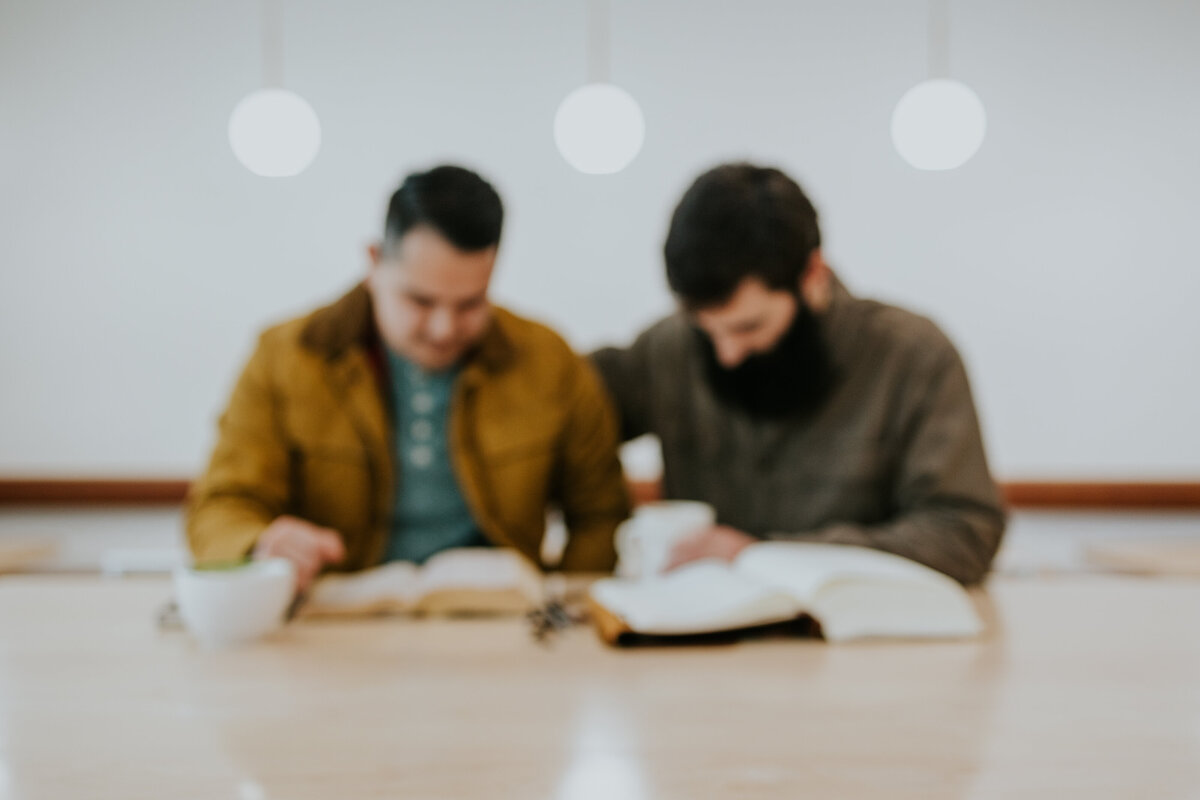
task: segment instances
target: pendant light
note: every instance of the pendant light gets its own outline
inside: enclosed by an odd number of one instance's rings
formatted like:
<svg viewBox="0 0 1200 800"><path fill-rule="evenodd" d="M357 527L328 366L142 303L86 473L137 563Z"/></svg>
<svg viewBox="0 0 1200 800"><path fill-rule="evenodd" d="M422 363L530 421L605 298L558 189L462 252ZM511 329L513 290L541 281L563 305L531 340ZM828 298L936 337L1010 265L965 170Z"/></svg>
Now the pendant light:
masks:
<svg viewBox="0 0 1200 800"><path fill-rule="evenodd" d="M288 177L298 175L308 167L316 157L321 141L320 123L311 105L299 95L283 88L283 26L281 0L261 0L262 28L263 88L251 93L242 99L233 110L228 123L228 137L235 156L252 173L265 177Z"/></svg>
<svg viewBox="0 0 1200 800"><path fill-rule="evenodd" d="M644 140L645 124L640 106L627 91L609 82L608 56L609 52L609 0L588 0L588 83L570 92L559 106L554 121L554 137L559 152L572 167L586 174L610 174L620 172L634 160L640 151Z"/></svg>
<svg viewBox="0 0 1200 800"><path fill-rule="evenodd" d="M956 168L968 161L980 148L986 132L986 114L982 102L973 90L963 83L950 78L948 50L949 28L949 0L929 0L929 79L909 89L901 98L892 114L891 133L894 146L907 163L920 170L948 170Z"/></svg>

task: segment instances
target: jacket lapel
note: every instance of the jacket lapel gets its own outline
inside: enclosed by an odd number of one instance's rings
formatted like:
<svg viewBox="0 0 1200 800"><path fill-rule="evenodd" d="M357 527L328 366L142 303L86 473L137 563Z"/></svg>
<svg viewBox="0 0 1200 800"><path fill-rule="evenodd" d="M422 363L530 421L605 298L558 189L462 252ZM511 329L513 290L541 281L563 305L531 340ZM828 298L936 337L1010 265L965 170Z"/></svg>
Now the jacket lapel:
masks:
<svg viewBox="0 0 1200 800"><path fill-rule="evenodd" d="M361 283L336 302L314 313L302 334L302 344L327 360L326 379L339 407L345 411L368 455L371 486L373 527L377 534L366 562L373 565L382 558L394 495L395 473L392 452L392 426L385 400L385 393L372 363L370 355L378 340L367 289Z"/></svg>
<svg viewBox="0 0 1200 800"><path fill-rule="evenodd" d="M330 386L341 406L346 409L364 444L372 454L389 453L392 434L390 420L383 401L383 395L366 356L361 350L350 350L333 362L328 373Z"/></svg>

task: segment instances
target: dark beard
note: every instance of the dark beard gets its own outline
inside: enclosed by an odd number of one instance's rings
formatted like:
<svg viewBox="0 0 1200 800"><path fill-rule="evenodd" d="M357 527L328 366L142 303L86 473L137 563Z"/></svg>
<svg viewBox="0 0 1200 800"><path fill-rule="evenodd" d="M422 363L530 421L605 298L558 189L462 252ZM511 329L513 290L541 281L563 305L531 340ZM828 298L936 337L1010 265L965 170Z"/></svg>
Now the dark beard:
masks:
<svg viewBox="0 0 1200 800"><path fill-rule="evenodd" d="M699 329L695 330L709 384L720 401L743 410L753 417L763 419L779 419L812 412L827 398L835 377L835 372L816 317L801 299L797 297L797 310L793 321L783 336L770 351L749 356L735 368L724 368L717 359L711 339Z"/></svg>

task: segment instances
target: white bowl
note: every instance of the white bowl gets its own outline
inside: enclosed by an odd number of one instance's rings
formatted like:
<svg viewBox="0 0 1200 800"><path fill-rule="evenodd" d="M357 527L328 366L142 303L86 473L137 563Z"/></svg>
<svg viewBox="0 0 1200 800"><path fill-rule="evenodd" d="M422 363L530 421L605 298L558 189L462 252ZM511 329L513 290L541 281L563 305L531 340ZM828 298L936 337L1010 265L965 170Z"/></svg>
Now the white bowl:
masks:
<svg viewBox="0 0 1200 800"><path fill-rule="evenodd" d="M181 618L187 628L202 645L213 647L221 647L253 640L276 630L283 623L285 613L293 597L295 578L295 567L288 559L276 558L250 562L227 569L199 569L192 567L179 567L174 574L176 596Z"/></svg>

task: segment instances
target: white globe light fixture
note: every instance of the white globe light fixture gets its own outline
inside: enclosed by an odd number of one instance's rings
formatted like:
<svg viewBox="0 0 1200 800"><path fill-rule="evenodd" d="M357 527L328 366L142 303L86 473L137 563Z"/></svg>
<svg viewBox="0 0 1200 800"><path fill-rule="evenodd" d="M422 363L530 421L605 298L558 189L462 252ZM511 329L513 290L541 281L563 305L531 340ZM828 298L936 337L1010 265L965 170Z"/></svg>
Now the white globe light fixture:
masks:
<svg viewBox="0 0 1200 800"><path fill-rule="evenodd" d="M961 166L979 150L986 134L986 115L983 104L975 92L963 83L948 79L933 79L918 84L903 94L893 113L891 123L891 136L897 151L913 167L923 170L949 170Z"/></svg>
<svg viewBox="0 0 1200 800"><path fill-rule="evenodd" d="M902 96L892 114L891 135L894 146L903 159L915 168L923 170L951 170L963 165L978 151L985 137L987 120L983 104L977 94L965 84L949 78L949 0L928 0L929 22L927 48L929 79L914 86Z"/></svg>
<svg viewBox="0 0 1200 800"><path fill-rule="evenodd" d="M271 88L256 91L243 98L234 109L229 119L228 130L230 144L237 159L254 174L265 177L291 177L303 172L314 160L319 150L321 139L320 123L311 105L297 94L283 89Z"/></svg>
<svg viewBox="0 0 1200 800"><path fill-rule="evenodd" d="M264 88L250 93L235 106L228 123L229 143L238 161L254 174L264 177L290 177L302 173L315 159L321 145L321 127L315 111L304 98L283 88L283 25L281 0L261 0L262 26L262 60Z"/></svg>
<svg viewBox="0 0 1200 800"><path fill-rule="evenodd" d="M561 155L572 167L585 174L600 175L617 173L626 168L640 152L645 138L645 121L639 104L627 91L611 83L608 78L609 34L609 13L608 0L587 0L587 54L588 82L568 94L560 104L555 115L553 130L555 143Z"/></svg>
<svg viewBox="0 0 1200 800"><path fill-rule="evenodd" d="M611 174L621 171L634 160L642 148L645 132L644 116L636 100L627 91L608 83L589 83L572 91L560 104L554 119L554 136L559 152L572 167L586 174Z"/></svg>

